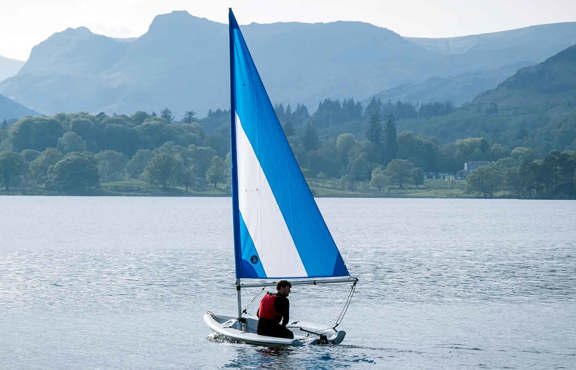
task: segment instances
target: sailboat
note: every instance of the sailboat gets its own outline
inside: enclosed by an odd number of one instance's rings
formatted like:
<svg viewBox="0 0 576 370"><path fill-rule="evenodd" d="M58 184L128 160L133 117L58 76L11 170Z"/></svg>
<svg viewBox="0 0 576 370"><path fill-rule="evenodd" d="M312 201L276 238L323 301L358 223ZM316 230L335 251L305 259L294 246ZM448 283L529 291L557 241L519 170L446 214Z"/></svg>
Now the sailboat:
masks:
<svg viewBox="0 0 576 370"><path fill-rule="evenodd" d="M358 279L351 276L333 239L296 160L274 110L231 8L229 18L231 113L231 153L232 201L237 301L238 310L236 315L221 315L208 311L204 316L204 321L215 332L233 341L270 346L286 346L312 343L337 344L343 340L346 333L338 328L350 303ZM257 335L256 331L258 318L247 314L242 308L241 291L246 288L274 286L280 279L288 279L292 285L309 284L350 284L351 288L336 322L331 324L321 324L298 321L291 322L286 326L295 333L293 339Z"/></svg>

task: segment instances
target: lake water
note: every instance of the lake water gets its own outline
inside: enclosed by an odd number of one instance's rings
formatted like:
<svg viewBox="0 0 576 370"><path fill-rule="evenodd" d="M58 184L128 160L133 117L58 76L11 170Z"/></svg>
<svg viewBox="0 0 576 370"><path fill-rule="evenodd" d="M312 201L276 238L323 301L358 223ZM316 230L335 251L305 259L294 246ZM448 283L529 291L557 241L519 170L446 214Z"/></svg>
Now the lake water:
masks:
<svg viewBox="0 0 576 370"><path fill-rule="evenodd" d="M152 369L217 368L384 368L391 369L494 368L537 369L576 368L576 201L555 201L402 199L319 199L320 206L350 271L361 280L342 327L348 334L342 345L305 347L279 350L209 340L210 331L201 319L206 310L234 314L236 310L229 198L46 197L0 197L0 369L87 369L148 368ZM292 318L331 323L335 320L348 288L339 286L297 287L291 293ZM246 303L259 291L250 289L243 294Z"/></svg>

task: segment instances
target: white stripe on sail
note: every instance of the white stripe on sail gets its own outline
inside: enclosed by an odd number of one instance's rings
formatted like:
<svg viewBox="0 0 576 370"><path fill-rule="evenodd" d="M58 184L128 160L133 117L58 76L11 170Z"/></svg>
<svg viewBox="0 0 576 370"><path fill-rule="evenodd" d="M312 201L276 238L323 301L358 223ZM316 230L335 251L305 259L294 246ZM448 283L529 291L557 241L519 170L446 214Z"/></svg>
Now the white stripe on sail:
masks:
<svg viewBox="0 0 576 370"><path fill-rule="evenodd" d="M307 277L306 271L281 212L256 155L242 127L239 116L236 114L236 137L238 177L238 189L239 209L259 256L266 275L272 277Z"/></svg>

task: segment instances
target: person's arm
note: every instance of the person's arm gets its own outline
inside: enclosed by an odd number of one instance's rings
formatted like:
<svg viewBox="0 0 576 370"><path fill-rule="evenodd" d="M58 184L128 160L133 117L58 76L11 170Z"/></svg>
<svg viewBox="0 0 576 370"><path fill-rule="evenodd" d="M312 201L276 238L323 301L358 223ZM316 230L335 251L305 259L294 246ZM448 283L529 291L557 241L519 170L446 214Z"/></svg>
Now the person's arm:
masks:
<svg viewBox="0 0 576 370"><path fill-rule="evenodd" d="M284 326L288 325L289 319L289 300L285 297L278 297L275 301L275 307L277 311L282 317L281 325Z"/></svg>
<svg viewBox="0 0 576 370"><path fill-rule="evenodd" d="M289 301L286 297L285 301L286 301L285 307L285 312L283 315L282 326L286 326L289 322Z"/></svg>

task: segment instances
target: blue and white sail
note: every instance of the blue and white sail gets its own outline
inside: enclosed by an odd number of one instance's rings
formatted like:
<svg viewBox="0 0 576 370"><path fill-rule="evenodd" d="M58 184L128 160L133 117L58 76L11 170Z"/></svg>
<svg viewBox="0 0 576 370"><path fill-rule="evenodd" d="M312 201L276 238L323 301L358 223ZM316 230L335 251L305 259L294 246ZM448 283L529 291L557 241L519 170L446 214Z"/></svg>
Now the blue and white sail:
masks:
<svg viewBox="0 0 576 370"><path fill-rule="evenodd" d="M237 279L251 278L256 279L344 277L350 275L309 189L288 143L231 9L229 15L231 88L231 139L234 241Z"/></svg>

